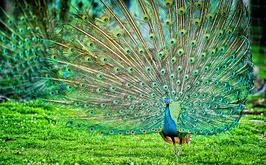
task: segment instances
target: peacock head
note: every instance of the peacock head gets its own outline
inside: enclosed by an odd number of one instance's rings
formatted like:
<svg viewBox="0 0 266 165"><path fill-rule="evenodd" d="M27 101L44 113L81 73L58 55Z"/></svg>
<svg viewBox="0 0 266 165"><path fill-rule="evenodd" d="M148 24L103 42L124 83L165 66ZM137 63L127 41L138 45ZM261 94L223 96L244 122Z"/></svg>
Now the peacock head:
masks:
<svg viewBox="0 0 266 165"><path fill-rule="evenodd" d="M173 103L173 100L166 97L164 97L163 100L166 105L169 105L172 101Z"/></svg>

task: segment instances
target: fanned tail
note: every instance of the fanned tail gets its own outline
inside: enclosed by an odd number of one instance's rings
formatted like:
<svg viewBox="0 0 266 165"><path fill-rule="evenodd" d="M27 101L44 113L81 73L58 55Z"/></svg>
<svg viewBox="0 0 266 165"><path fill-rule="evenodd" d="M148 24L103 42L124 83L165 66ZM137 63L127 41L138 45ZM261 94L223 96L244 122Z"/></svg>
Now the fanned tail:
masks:
<svg viewBox="0 0 266 165"><path fill-rule="evenodd" d="M85 12L75 13L60 26L54 26L59 28L49 41L49 55L45 54L46 67L51 66L48 76L37 76L41 79L35 82L48 82L48 88L44 90L50 94L49 101L61 103L81 108L84 112L79 115L73 116L73 120L80 118L85 121L87 129L92 131L96 130L108 134L134 134L156 132L162 129L164 107L163 98L167 97L179 105L171 112L177 125L179 132L208 135L225 131L236 125L241 116L247 96L252 88L252 68L250 51L250 44L248 38L248 17L246 8L241 0L224 0L216 1L212 0L198 1L174 0L157 1L151 0L135 0L133 5L126 4L121 0L116 1L101 1L102 11L93 17L87 17ZM5 72L11 70L6 61L2 64ZM24 85L23 81L17 82ZM16 84L12 86L20 86Z"/></svg>

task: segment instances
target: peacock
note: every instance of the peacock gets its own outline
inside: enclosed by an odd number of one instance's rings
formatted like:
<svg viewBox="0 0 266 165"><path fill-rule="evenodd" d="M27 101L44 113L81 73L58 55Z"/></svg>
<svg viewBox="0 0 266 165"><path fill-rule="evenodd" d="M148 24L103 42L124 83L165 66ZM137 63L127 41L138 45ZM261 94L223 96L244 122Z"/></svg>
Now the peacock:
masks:
<svg viewBox="0 0 266 165"><path fill-rule="evenodd" d="M242 114L248 94L253 91L253 65L251 61L249 34L249 19L246 4L241 0L134 0L128 1L114 0L82 1L55 1L37 0L32 4L25 1L16 3L16 15L12 16L3 10L4 16L0 18L2 26L1 31L0 94L18 100L30 100L38 98L45 102L51 102L61 106L70 106L76 108L78 112L68 117L67 125L72 126L80 120L84 121L82 126L90 132L96 132L109 135L130 135L152 133L159 133L167 143L176 144L189 143L191 134L210 135L224 132L234 127L238 122ZM95 7L98 12L92 12Z"/></svg>

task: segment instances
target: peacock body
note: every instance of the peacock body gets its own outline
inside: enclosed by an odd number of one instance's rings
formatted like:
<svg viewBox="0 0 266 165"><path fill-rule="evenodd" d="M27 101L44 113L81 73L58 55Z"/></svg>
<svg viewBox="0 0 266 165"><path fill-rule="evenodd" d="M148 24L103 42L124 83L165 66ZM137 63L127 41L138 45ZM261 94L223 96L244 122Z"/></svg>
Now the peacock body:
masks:
<svg viewBox="0 0 266 165"><path fill-rule="evenodd" d="M86 128L90 131L98 131L103 134L138 134L154 132L160 132L167 142L185 142L189 140L181 138L188 134L210 135L226 131L237 124L243 111L247 95L252 91L252 67L248 34L248 16L245 4L240 0L163 0L135 0L125 3L121 0L100 1L93 5L99 8L99 12L92 14L90 10L91 5L79 2L77 7L70 1L72 8L65 10L64 3L40 1L35 1L37 8L32 8L26 3L19 3L20 19L16 20L7 14L1 22L4 26L1 31L1 63L0 77L1 93L15 99L25 99L42 98L42 100L76 107L81 110L69 117L72 125L77 119L82 119ZM84 6L81 11L79 6Z"/></svg>

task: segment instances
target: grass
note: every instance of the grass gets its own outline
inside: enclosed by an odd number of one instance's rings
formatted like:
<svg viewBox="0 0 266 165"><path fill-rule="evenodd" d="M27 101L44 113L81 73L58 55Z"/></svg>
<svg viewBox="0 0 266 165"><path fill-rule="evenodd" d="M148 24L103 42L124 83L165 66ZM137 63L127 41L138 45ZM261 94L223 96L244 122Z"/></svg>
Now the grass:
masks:
<svg viewBox="0 0 266 165"><path fill-rule="evenodd" d="M104 136L88 133L86 130L78 128L70 128L65 125L64 119L59 117L76 110L64 108L57 108L49 104L41 104L37 101L27 103L8 102L0 104L0 164L76 164L74 163L83 164L176 164L176 159L172 151L172 146L163 142L159 134L155 134L128 136L120 136L116 135L110 136ZM238 126L228 132L206 137L202 136L192 136L192 141L190 145L184 145L182 154L179 158L179 164L266 164L266 144L265 109L261 108L260 111L264 111L264 115L243 115Z"/></svg>

